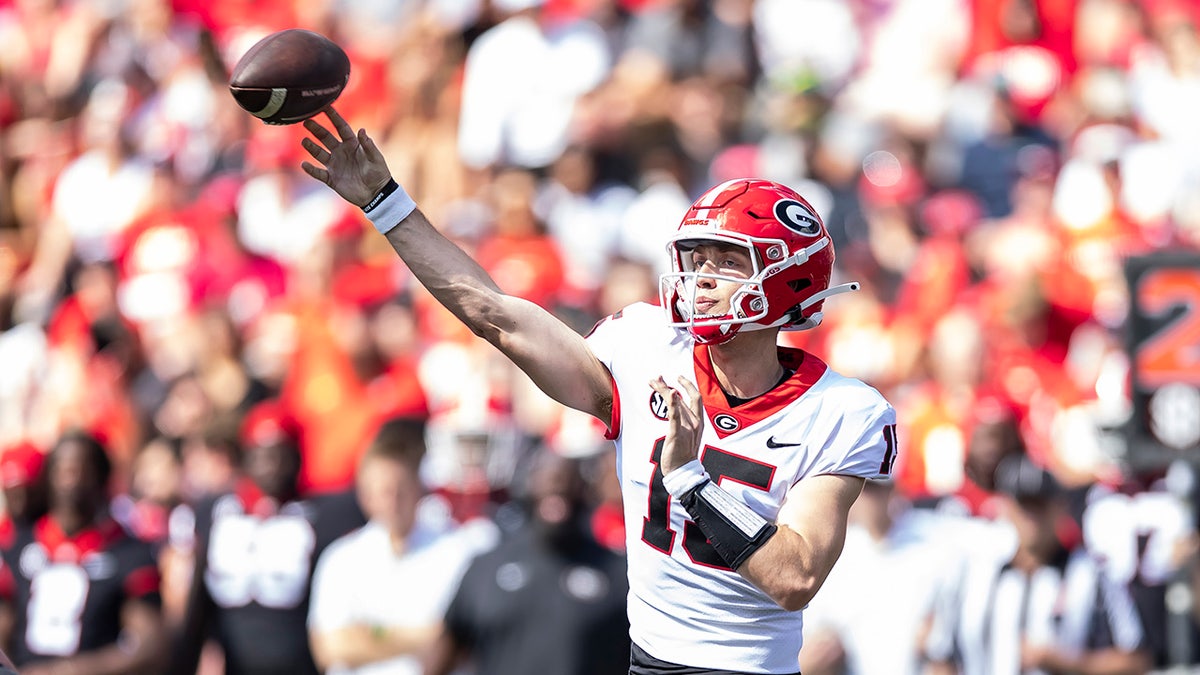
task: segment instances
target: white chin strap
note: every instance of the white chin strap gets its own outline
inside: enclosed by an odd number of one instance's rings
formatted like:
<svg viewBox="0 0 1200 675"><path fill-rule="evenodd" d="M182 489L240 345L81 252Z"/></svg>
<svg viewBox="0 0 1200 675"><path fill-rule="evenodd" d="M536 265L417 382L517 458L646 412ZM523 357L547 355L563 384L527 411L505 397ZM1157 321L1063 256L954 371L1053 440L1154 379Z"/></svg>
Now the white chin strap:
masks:
<svg viewBox="0 0 1200 675"><path fill-rule="evenodd" d="M769 325L752 323L743 325L743 330L759 330L777 326L786 331L795 331L806 330L817 327L823 319L823 312L816 312L797 322L793 321L788 315ZM849 282L825 289L809 297L798 306L801 311L832 296L840 294L859 290L862 285L858 282Z"/></svg>
<svg viewBox="0 0 1200 675"><path fill-rule="evenodd" d="M850 282L831 287L812 295L800 304L800 309L803 310L831 296L859 290L861 286L858 282Z"/></svg>

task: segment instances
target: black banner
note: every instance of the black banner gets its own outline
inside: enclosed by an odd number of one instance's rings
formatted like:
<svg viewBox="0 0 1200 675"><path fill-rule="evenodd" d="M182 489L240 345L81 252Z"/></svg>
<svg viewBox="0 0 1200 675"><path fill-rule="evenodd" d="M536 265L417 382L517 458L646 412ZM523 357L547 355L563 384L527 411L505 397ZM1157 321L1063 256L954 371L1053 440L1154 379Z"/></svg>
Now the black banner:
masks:
<svg viewBox="0 0 1200 675"><path fill-rule="evenodd" d="M1131 302L1127 326L1127 346L1130 363L1132 416L1127 426L1128 459L1134 470L1157 470L1182 457L1200 462L1200 254L1192 252L1161 252L1127 259L1125 267Z"/></svg>

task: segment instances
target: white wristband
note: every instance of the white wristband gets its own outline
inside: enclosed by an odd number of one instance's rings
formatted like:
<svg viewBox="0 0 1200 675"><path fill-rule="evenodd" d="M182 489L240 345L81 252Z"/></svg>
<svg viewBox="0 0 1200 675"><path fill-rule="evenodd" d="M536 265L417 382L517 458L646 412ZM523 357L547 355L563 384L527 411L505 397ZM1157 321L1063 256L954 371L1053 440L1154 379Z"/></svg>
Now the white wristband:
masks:
<svg viewBox="0 0 1200 675"><path fill-rule="evenodd" d="M363 208L364 213L378 232L385 235L395 227L416 209L416 203L399 184L392 180Z"/></svg>
<svg viewBox="0 0 1200 675"><path fill-rule="evenodd" d="M663 485L671 495L678 498L710 478L699 459L695 459L671 471L663 476Z"/></svg>

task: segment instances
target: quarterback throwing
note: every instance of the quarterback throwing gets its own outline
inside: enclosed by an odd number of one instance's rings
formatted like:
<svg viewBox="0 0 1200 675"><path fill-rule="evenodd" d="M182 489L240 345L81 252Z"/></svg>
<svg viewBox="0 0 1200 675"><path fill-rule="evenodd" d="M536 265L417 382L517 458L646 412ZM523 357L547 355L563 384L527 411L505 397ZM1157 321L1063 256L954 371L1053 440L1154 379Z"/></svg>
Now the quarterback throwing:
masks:
<svg viewBox="0 0 1200 675"><path fill-rule="evenodd" d="M365 130L356 131L331 107L327 126L310 118L303 146L314 161L302 164L305 171L363 210L423 285L475 333L496 346L553 399L603 420L616 446L626 522L630 588L628 608L633 645L631 675L795 674L802 633L802 611L833 568L844 543L848 511L867 479L889 475L896 454L894 410L873 387L835 373L813 355L777 345L779 331L817 327L825 298L855 286L829 287L834 257L832 242L819 216L803 197L786 186L761 179L734 180L712 188L693 203L667 247L673 270L660 279L661 306L635 304L602 321L584 338L537 305L502 292L479 265L435 229L390 174L383 157Z"/></svg>

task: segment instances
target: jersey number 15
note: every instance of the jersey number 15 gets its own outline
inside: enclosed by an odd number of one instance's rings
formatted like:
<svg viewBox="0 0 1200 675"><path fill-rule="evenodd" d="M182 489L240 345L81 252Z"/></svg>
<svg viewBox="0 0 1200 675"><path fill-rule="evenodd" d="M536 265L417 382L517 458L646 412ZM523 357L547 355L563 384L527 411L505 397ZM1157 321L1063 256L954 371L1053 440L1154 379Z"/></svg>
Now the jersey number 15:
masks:
<svg viewBox="0 0 1200 675"><path fill-rule="evenodd" d="M656 466L650 482L649 508L647 517L643 519L642 540L654 548L670 556L677 532L670 528L671 497L663 483L663 474L660 464L665 438L656 440L650 461ZM719 484L724 477L744 485L765 491L769 490L776 467L727 452L718 448L706 445L701 454L701 462L713 481ZM691 560L698 565L724 570L730 570L708 541L695 522L686 519L683 534L682 546Z"/></svg>

